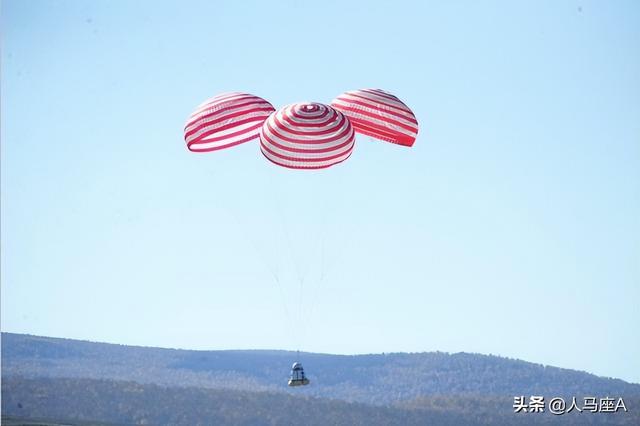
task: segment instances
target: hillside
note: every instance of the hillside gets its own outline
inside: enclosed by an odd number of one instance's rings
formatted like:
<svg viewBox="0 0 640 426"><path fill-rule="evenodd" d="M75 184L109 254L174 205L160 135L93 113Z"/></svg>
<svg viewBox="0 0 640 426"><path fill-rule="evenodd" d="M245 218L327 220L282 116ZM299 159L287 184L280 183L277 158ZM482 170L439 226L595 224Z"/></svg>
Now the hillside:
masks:
<svg viewBox="0 0 640 426"><path fill-rule="evenodd" d="M284 351L198 351L137 347L7 333L2 333L2 377L67 377L120 380L171 386L183 386L261 391L279 391L372 404L387 404L409 400L425 395L475 394L509 396L520 395L640 395L640 385L627 383L621 380L599 377L583 372L540 365L501 357L462 353L450 354L440 352L428 353L347 356L304 353L300 357L314 386L291 391L286 385L287 374L296 354Z"/></svg>
<svg viewBox="0 0 640 426"><path fill-rule="evenodd" d="M286 424L292 413L302 410L309 416L305 424L504 424L554 423L562 420L562 424L638 424L639 420L640 385L579 372L493 356L474 354L423 353L345 356L304 353L301 357L313 385L300 389L291 389L286 386L286 379L295 354L284 351L198 351L137 347L7 333L2 333L2 413L27 418L67 419L129 424L133 423L196 424L198 419L210 419L204 423L261 424ZM591 395L624 397L629 413L554 416L548 413L526 417L513 414L513 398L517 395L534 395L576 397Z"/></svg>
<svg viewBox="0 0 640 426"><path fill-rule="evenodd" d="M13 416L11 425L34 425L22 419L46 419L37 425L140 424L194 425L229 424L238 425L288 425L292 424L317 425L441 425L445 426L490 425L560 424L581 425L595 424L618 425L636 425L640 417L636 414L623 413L611 414L573 414L560 417L547 414L518 415L511 411L509 398L492 398L467 396L435 397L435 406L409 407L385 407L310 397L292 396L277 392L261 392L183 387L169 387L120 381L85 379L21 379L11 378L2 382L2 413ZM638 406L638 399L634 399L632 403Z"/></svg>

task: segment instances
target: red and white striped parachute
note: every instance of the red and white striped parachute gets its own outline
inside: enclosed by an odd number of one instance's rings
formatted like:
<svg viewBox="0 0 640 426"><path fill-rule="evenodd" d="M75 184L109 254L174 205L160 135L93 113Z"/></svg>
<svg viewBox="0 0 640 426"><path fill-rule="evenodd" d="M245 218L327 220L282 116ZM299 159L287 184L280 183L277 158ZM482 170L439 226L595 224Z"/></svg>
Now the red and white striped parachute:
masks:
<svg viewBox="0 0 640 426"><path fill-rule="evenodd" d="M280 166L297 169L317 169L329 167L346 160L353 152L356 132L381 140L405 146L412 146L417 136L418 124L414 114L405 104L392 94L378 89L363 89L344 93L339 96L329 105L305 102L288 105L276 111L270 103L263 99L253 95L235 92L222 94L208 100L196 108L187 121L184 132L188 149L195 152L207 152L231 147L259 137L261 151L268 160Z"/></svg>
<svg viewBox="0 0 640 426"><path fill-rule="evenodd" d="M188 149L195 152L207 152L231 147L251 140L257 137L264 122L275 109L271 104L263 99L253 95L236 92L221 94L204 102L196 108L187 121L184 131Z"/></svg>
<svg viewBox="0 0 640 426"><path fill-rule="evenodd" d="M301 169L314 169L325 168L346 160L351 154L354 146L355 136L353 128L349 120L340 112L329 106L317 103L298 103L283 107L265 121L260 133L260 140L261 150L265 157L276 164L286 167Z"/></svg>
<svg viewBox="0 0 640 426"><path fill-rule="evenodd" d="M344 93L333 100L331 104L334 108L344 113L350 120L356 132L389 142L406 146L412 146L417 136L418 128L418 123L412 111L399 99L395 96L379 89L363 89Z"/></svg>

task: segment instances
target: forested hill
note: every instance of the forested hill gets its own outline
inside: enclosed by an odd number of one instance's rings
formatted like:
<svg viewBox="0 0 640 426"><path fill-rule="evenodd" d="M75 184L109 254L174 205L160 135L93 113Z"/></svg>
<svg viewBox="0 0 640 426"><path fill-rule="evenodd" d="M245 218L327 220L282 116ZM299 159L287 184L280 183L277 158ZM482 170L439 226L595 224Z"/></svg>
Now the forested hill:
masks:
<svg viewBox="0 0 640 426"><path fill-rule="evenodd" d="M472 394L510 396L519 395L640 395L640 385L627 383L621 380L599 377L583 372L552 367L493 356L463 353L452 354L435 352L347 356L303 353L300 358L313 385L302 389L293 389L294 393L372 404L386 404L414 399L424 395ZM261 391L289 391L286 382L291 364L295 359L295 353L283 351L196 351L127 346L7 333L2 333L2 378L16 376L28 378L43 377L66 377L121 380L172 386L183 386Z"/></svg>
<svg viewBox="0 0 640 426"><path fill-rule="evenodd" d="M640 418L637 411L633 412L582 414L574 413L563 416L555 416L548 413L515 414L511 407L511 398L464 396L437 397L427 406L375 406L359 403L350 403L333 399L294 396L279 392L257 392L223 389L210 389L186 387L164 387L156 385L110 380L49 378L31 379L11 378L2 382L2 425L28 426L111 425L137 424L168 425L321 425L348 426L429 425L444 426L557 424L562 425L637 425ZM638 407L639 399L630 397L628 403Z"/></svg>
<svg viewBox="0 0 640 426"><path fill-rule="evenodd" d="M640 424L640 385L577 371L539 365L517 360L474 354L421 353L345 356L303 353L301 359L312 382L309 387L290 389L285 384L295 353L283 351L198 351L137 347L7 333L2 333L2 411L4 424L31 424L26 419L47 418L37 424L133 424L293 424L295 416L305 415L303 424L441 424L445 425L558 423L567 424ZM544 395L548 400L554 397L624 397L629 411L620 413L555 416L549 413L525 415L513 413L513 399L519 395Z"/></svg>

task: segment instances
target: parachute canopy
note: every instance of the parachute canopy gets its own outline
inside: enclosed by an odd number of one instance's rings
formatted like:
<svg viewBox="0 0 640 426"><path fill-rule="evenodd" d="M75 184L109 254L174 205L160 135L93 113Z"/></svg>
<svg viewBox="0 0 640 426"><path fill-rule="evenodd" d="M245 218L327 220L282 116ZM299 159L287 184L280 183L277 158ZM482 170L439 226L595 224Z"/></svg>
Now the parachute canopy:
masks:
<svg viewBox="0 0 640 426"><path fill-rule="evenodd" d="M216 96L199 105L189 118L185 126L185 139L188 149L195 152L208 152L231 147L251 140L257 137L261 127L265 120L275 109L270 103L259 97L245 93L231 92Z"/></svg>
<svg viewBox="0 0 640 426"><path fill-rule="evenodd" d="M354 146L355 136L353 128L350 122L342 113L327 105L319 103L295 103L282 108L268 118L262 127L260 134L260 142L261 150L265 157L276 164L286 167L300 169L312 169L325 168L346 160L351 154Z"/></svg>
<svg viewBox="0 0 640 426"><path fill-rule="evenodd" d="M418 131L418 123L412 111L397 97L385 91L378 89L363 89L359 90L348 91L334 99L331 104L335 109L344 113L350 120L356 132L361 133L385 141L409 147L414 144Z"/></svg>
<svg viewBox="0 0 640 426"><path fill-rule="evenodd" d="M413 146L418 132L418 123L412 111L398 97L379 89L362 89L347 92L335 98L330 105L314 102L307 102L291 104L276 110L268 101L254 95L238 92L225 93L212 98L199 105L188 119L183 132L189 150L195 152L209 152L231 147L260 137L260 150L269 161L284 167L298 169L317 169L326 168L346 160L354 150L355 132L404 146Z"/></svg>

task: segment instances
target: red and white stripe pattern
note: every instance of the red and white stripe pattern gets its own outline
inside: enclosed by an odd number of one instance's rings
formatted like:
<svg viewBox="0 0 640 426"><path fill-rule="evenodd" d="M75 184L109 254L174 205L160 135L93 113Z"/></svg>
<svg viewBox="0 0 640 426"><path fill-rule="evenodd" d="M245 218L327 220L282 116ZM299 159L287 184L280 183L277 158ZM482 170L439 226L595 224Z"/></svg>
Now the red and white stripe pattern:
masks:
<svg viewBox="0 0 640 426"><path fill-rule="evenodd" d="M418 123L414 114L400 99L389 93L379 89L361 89L347 92L339 96L332 101L331 106L345 114L350 120L356 132L370 136L374 138L401 145L410 146L414 144L418 131Z"/></svg>
<svg viewBox="0 0 640 426"><path fill-rule="evenodd" d="M317 169L329 167L345 160L350 156L353 150L355 139L354 130L348 118L343 114L330 106L319 103L297 103L283 107L269 117L261 128L260 139L261 150L265 157L274 163L285 167L297 169Z"/></svg>
<svg viewBox="0 0 640 426"><path fill-rule="evenodd" d="M231 147L251 140L257 137L264 122L275 109L270 103L259 97L244 93L232 92L218 95L199 105L189 118L185 126L184 135L188 149L194 152L208 152Z"/></svg>

